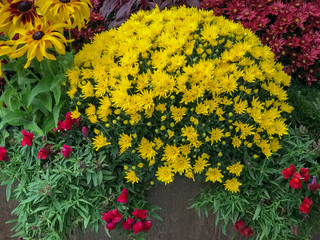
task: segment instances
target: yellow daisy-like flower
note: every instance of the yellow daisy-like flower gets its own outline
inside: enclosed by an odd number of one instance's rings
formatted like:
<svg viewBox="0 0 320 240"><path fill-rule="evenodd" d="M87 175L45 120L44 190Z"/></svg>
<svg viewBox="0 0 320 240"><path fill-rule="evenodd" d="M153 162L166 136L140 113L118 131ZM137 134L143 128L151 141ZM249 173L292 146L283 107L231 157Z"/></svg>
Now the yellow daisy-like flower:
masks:
<svg viewBox="0 0 320 240"><path fill-rule="evenodd" d="M224 177L221 173L221 169L220 171L219 167L215 167L217 168L209 168L206 173L205 175L207 176L206 180L207 181L205 182L210 181L214 183L217 181L220 182L222 182L222 178Z"/></svg>
<svg viewBox="0 0 320 240"><path fill-rule="evenodd" d="M35 20L39 18L34 5L34 0L14 0L10 3L7 3L7 1L4 1L4 5L0 8L0 31L7 35L11 38L15 35L15 30L19 28L28 28L32 26Z"/></svg>
<svg viewBox="0 0 320 240"><path fill-rule="evenodd" d="M23 56L27 51L27 62L24 68L28 68L30 64L32 59L36 57L38 61L42 61L44 57L52 60L56 60L55 56L47 52L46 49L53 47L56 49L59 54L65 54L65 45L67 42L64 36L60 33L65 24L58 24L50 25L50 27L46 21L37 21L34 27L27 30L25 29L18 29L14 31L20 35L19 39L6 41L5 44L11 47L10 53L6 54L11 58L17 58ZM4 54L0 49L0 56Z"/></svg>
<svg viewBox="0 0 320 240"><path fill-rule="evenodd" d="M46 16L47 16L50 22L66 22L70 28L78 27L79 31L87 23L90 17L90 11L89 6L92 7L90 0L39 0L35 3L39 8L41 13Z"/></svg>
<svg viewBox="0 0 320 240"><path fill-rule="evenodd" d="M196 173L201 174L202 172L205 168L205 167L211 165L207 163L209 162L202 157L198 157L198 158L195 162L194 166L193 167L194 173Z"/></svg>
<svg viewBox="0 0 320 240"><path fill-rule="evenodd" d="M213 145L213 142L217 142L222 140L221 139L224 135L223 133L224 129L215 128L214 130L212 127L211 132L209 132L211 135L210 139L211 141L211 145Z"/></svg>
<svg viewBox="0 0 320 240"><path fill-rule="evenodd" d="M126 151L130 146L131 148L132 134L128 135L124 133L122 134L121 134L118 142L120 149L120 154L121 154Z"/></svg>
<svg viewBox="0 0 320 240"><path fill-rule="evenodd" d="M186 171L189 169L191 169L190 160L191 159L184 156L179 155L175 160L171 166L172 167L174 172L176 173L177 171L181 175Z"/></svg>
<svg viewBox="0 0 320 240"><path fill-rule="evenodd" d="M187 108L183 107L179 107L179 108L172 105L170 108L170 109L172 113L171 117L174 119L175 123L181 122L180 121L184 118L182 117L186 114Z"/></svg>
<svg viewBox="0 0 320 240"><path fill-rule="evenodd" d="M101 148L103 147L112 144L109 142L107 142L107 138L103 136L103 133L100 133L102 134L96 136L96 137L92 139L93 141L93 148L96 148L96 152L97 151Z"/></svg>
<svg viewBox="0 0 320 240"><path fill-rule="evenodd" d="M153 149L152 142L148 141L147 139L143 137L138 147L138 151L142 159L148 159L150 161L149 164L152 165L151 163L154 163L154 158L157 154L157 152Z"/></svg>
<svg viewBox="0 0 320 240"><path fill-rule="evenodd" d="M130 170L126 172L126 176L125 177L127 180L127 182L131 182L132 184L137 183L139 182L139 178L138 178L133 170Z"/></svg>
<svg viewBox="0 0 320 240"><path fill-rule="evenodd" d="M240 186L243 184L241 183L236 179L238 178L232 178L234 179L229 180L231 179L226 180L225 185L224 183L225 189L226 190L233 192L231 193L235 193L239 192L239 186Z"/></svg>
<svg viewBox="0 0 320 240"><path fill-rule="evenodd" d="M229 172L236 175L236 176L240 176L240 172L241 173L244 166L245 165L242 165L240 161L235 164L231 165L226 168Z"/></svg>
<svg viewBox="0 0 320 240"><path fill-rule="evenodd" d="M165 184L165 185L173 181L173 178L174 174L171 167L166 166L163 166L159 167L155 175L159 181L164 182Z"/></svg>
<svg viewBox="0 0 320 240"><path fill-rule="evenodd" d="M76 110L72 111L71 114L71 118L76 119L80 117L81 115L81 113L79 111L77 106L76 105Z"/></svg>
<svg viewBox="0 0 320 240"><path fill-rule="evenodd" d="M239 148L241 144L241 141L239 137L238 136L234 136L233 138L232 136L232 144L234 148Z"/></svg>

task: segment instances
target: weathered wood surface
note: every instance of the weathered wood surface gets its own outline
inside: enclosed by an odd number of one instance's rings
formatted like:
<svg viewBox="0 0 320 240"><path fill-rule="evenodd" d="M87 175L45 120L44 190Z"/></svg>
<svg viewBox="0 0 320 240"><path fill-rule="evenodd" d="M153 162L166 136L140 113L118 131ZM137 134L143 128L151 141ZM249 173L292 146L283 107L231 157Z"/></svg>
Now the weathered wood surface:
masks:
<svg viewBox="0 0 320 240"><path fill-rule="evenodd" d="M233 227L231 224L227 230L227 236L223 235L220 226L215 227L215 222L214 215L210 215L207 219L204 215L201 219L193 209L186 209L189 205L189 200L196 196L203 185L181 177L176 177L175 181L165 186L155 186L150 192L148 199L154 204L159 205L162 209L158 213L163 219L163 221L154 220L153 225L148 234L147 240L231 240L234 232ZM1 185L0 190L0 240L7 240L12 239L17 240L14 238L10 238L11 234L10 230L13 225L6 225L5 222L12 218L10 213L15 206L15 202L6 202L5 193L5 188ZM98 234L89 231L80 236L78 235L73 236L73 240L104 240L109 239L106 234L103 228L105 226L101 226ZM112 239L117 240L122 239L116 234L112 232ZM311 239L314 240L320 240L320 234L318 234ZM238 236L235 240L248 239Z"/></svg>

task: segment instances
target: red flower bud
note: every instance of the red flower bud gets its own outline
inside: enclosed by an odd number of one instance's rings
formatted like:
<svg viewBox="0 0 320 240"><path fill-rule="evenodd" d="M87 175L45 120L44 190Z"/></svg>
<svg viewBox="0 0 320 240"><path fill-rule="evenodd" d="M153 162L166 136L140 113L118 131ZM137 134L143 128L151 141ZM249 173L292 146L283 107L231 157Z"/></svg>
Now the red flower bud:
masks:
<svg viewBox="0 0 320 240"><path fill-rule="evenodd" d="M126 188L125 187L122 191L121 195L117 198L117 201L121 203L128 203L128 193Z"/></svg>
<svg viewBox="0 0 320 240"><path fill-rule="evenodd" d="M244 228L240 230L240 234L244 236L253 236L253 230L248 226L244 227Z"/></svg>
<svg viewBox="0 0 320 240"><path fill-rule="evenodd" d="M32 145L33 137L33 133L29 132L26 132L23 128L22 133L24 137L22 141L21 142L21 146L25 146L27 143L27 146L31 146Z"/></svg>

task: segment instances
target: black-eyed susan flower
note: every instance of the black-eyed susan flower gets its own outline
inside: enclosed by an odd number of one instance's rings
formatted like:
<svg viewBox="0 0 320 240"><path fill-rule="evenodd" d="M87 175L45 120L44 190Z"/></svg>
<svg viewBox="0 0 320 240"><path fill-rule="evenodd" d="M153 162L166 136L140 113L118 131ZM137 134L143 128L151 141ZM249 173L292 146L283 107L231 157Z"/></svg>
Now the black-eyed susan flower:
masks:
<svg viewBox="0 0 320 240"><path fill-rule="evenodd" d="M50 22L62 23L66 22L70 28L78 27L79 31L83 27L84 27L86 23L90 17L90 11L89 6L92 7L90 0L39 0L35 3L39 8L41 13L48 18Z"/></svg>
<svg viewBox="0 0 320 240"><path fill-rule="evenodd" d="M39 17L36 11L34 4L34 0L13 0L10 4L5 0L2 7L0 4L0 31L11 38L15 35L15 30L19 28L30 28L35 22Z"/></svg>
<svg viewBox="0 0 320 240"><path fill-rule="evenodd" d="M10 40L5 42L6 46L10 46L10 52L7 47L3 53L0 49L0 56L5 54L12 58L18 58L27 53L27 62L24 68L29 67L32 59L36 57L38 61L42 61L44 57L52 60L56 60L55 56L47 52L47 49L54 47L59 54L65 54L65 45L67 42L64 36L60 32L64 24L60 24L50 25L45 21L38 21L33 28L27 29L18 28L15 32L19 34L19 38L16 40Z"/></svg>

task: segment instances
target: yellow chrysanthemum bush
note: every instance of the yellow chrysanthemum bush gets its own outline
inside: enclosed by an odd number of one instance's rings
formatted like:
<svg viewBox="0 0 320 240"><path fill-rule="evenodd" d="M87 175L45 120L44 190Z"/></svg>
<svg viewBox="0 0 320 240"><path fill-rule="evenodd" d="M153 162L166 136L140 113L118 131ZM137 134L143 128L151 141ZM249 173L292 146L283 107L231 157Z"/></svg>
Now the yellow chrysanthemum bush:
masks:
<svg viewBox="0 0 320 240"><path fill-rule="evenodd" d="M70 86L67 94L79 105L72 113L76 117L87 117L96 129L96 136L93 140L93 147L97 150L103 149L113 152L117 158L123 161L125 178L134 185L154 178L165 184L172 182L176 173L192 179L202 179L223 184L226 190L235 193L239 191L241 174L244 164L243 159L247 156L254 157L258 162L260 158L268 158L280 148L280 140L288 131L284 115L292 111L292 107L287 103L286 87L290 86L290 77L282 70L283 66L273 60L274 55L267 46L262 46L257 37L249 30L240 25L220 17L213 16L212 12L183 7L183 8L160 11L156 9L150 12L140 12L134 15L124 24L118 28L97 35L92 43L85 46L75 57L75 67L67 73Z"/></svg>

